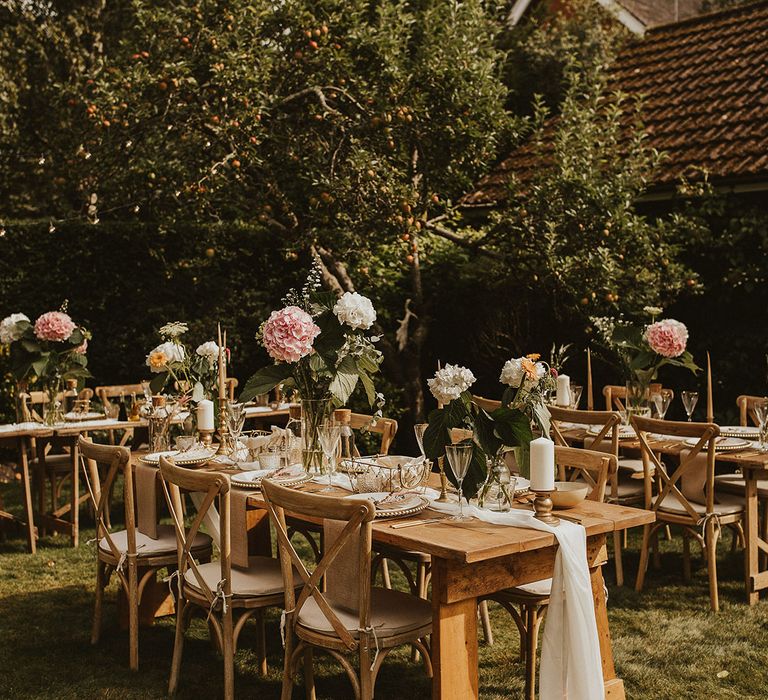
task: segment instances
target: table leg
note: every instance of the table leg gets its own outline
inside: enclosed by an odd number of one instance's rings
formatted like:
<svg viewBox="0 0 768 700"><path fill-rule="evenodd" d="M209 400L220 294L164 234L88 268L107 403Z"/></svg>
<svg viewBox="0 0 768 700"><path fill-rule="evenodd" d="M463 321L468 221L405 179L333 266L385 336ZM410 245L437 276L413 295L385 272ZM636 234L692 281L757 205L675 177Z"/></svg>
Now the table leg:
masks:
<svg viewBox="0 0 768 700"><path fill-rule="evenodd" d="M432 572L432 596L433 618L432 644L433 682L432 700L468 700L478 698L479 691L478 668L477 598L470 598L452 603L444 603L446 586L445 573L448 562L434 558Z"/></svg>
<svg viewBox="0 0 768 700"><path fill-rule="evenodd" d="M18 442L19 460L19 464L21 471L22 483L24 494L24 499L26 523L25 527L29 551L34 554L36 551L36 537L34 521L34 510L32 504L32 495L28 461L25 443L25 438L21 437Z"/></svg>
<svg viewBox="0 0 768 700"><path fill-rule="evenodd" d="M592 591L602 663L606 700L625 700L625 695L623 680L616 678L608 620L604 582L602 574L602 564L590 568L590 574Z"/></svg>
<svg viewBox="0 0 768 700"><path fill-rule="evenodd" d="M754 583L759 571L759 563L758 538L760 534L758 524L758 504L756 479L749 470L745 470L745 511L744 520L746 545L745 550L745 580L747 601L750 606L757 603L759 599L759 593L755 588Z"/></svg>
<svg viewBox="0 0 768 700"><path fill-rule="evenodd" d="M80 504L79 485L79 452L76 440L73 440L71 448L71 459L72 463L71 482L72 493L71 494L71 521L72 525L71 540L72 547L79 547L79 508Z"/></svg>

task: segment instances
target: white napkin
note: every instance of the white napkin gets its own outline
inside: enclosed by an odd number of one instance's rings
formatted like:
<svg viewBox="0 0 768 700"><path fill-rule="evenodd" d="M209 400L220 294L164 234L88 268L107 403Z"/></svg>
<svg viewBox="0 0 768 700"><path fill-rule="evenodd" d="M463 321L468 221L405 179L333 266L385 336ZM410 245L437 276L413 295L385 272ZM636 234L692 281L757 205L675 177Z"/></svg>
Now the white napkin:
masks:
<svg viewBox="0 0 768 700"><path fill-rule="evenodd" d="M556 553L549 607L543 637L540 669L539 700L562 700L568 698L583 700L604 700L604 689L602 666L589 571L586 558L586 533L583 526L561 519L559 525L554 527L535 519L530 511L514 510L503 513L493 512L465 504L464 513L488 523L539 530L553 534L559 545ZM445 504L432 502L430 508L452 514L459 509L456 503Z"/></svg>
<svg viewBox="0 0 768 700"><path fill-rule="evenodd" d="M332 485L346 490L351 490L351 483L349 477L343 474L335 473L331 477L331 481ZM321 474L313 476L312 481L315 483L326 485L329 483L329 478L327 474Z"/></svg>

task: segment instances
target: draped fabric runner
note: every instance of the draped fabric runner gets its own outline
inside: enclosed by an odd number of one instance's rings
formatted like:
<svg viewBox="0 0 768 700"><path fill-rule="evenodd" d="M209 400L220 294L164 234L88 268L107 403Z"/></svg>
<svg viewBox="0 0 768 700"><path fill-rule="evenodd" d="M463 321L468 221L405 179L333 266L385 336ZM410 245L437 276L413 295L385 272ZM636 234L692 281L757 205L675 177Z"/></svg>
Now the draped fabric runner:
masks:
<svg viewBox="0 0 768 700"><path fill-rule="evenodd" d="M157 526L158 467L145 464L139 461L135 467L136 496L137 508L137 529L143 534L152 539L158 539Z"/></svg>
<svg viewBox="0 0 768 700"><path fill-rule="evenodd" d="M230 553L232 566L243 568L249 568L248 547L247 508L248 497L259 492L244 489L232 488L230 492Z"/></svg>
<svg viewBox="0 0 768 700"><path fill-rule="evenodd" d="M559 545L555 558L550 600L543 636L540 672L540 700L603 700L605 694L600 651L589 570L586 557L586 530L580 525L561 519L559 526L554 527L535 519L531 512L521 510L499 513L483 510L470 505L464 508L464 512L482 521L494 524L539 530L554 535ZM457 504L432 503L430 508L446 512L456 512Z"/></svg>

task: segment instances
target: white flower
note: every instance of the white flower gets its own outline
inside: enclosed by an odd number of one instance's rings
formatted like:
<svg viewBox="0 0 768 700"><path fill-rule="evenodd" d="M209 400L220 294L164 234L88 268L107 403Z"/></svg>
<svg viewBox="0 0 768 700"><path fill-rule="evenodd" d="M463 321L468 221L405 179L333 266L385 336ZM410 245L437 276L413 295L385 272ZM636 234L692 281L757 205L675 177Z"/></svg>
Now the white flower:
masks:
<svg viewBox="0 0 768 700"><path fill-rule="evenodd" d="M213 341L208 341L198 346L195 352L197 355L207 359L211 368L218 361L219 351L219 347L217 343Z"/></svg>
<svg viewBox="0 0 768 700"><path fill-rule="evenodd" d="M146 360L146 364L150 367L151 371L159 373L160 372L167 371L170 364L183 362L185 358L185 353L184 348L180 344L169 341L159 345L149 353Z"/></svg>
<svg viewBox="0 0 768 700"><path fill-rule="evenodd" d="M473 374L469 369L456 365L446 364L446 366L436 372L434 378L426 380L431 392L438 402L444 405L457 398L473 384L476 380Z"/></svg>
<svg viewBox="0 0 768 700"><path fill-rule="evenodd" d="M346 292L342 296L333 307L333 312L337 317L340 323L348 325L354 329L369 329L375 321L377 316L371 300L366 297L355 292L354 293Z"/></svg>
<svg viewBox="0 0 768 700"><path fill-rule="evenodd" d="M649 306L643 306L643 312L653 317L661 315L663 311L663 309L659 307Z"/></svg>
<svg viewBox="0 0 768 700"><path fill-rule="evenodd" d="M17 324L23 321L30 322L30 320L24 313L13 313L0 322L0 344L7 345L20 339L22 335L22 331L18 328Z"/></svg>
<svg viewBox="0 0 768 700"><path fill-rule="evenodd" d="M183 322L174 321L166 324L159 329L159 332L162 337L173 339L180 336L188 331L188 325Z"/></svg>
<svg viewBox="0 0 768 700"><path fill-rule="evenodd" d="M500 382L514 388L519 388L523 381L526 389L530 389L538 383L546 374L546 365L541 362L534 362L528 357L510 359L503 366L500 377Z"/></svg>

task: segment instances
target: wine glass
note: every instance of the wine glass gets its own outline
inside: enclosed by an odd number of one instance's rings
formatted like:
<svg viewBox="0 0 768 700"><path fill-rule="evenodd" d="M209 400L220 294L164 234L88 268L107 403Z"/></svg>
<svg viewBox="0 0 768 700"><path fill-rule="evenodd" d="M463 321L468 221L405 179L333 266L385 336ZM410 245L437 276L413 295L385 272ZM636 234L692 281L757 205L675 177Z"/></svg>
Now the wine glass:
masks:
<svg viewBox="0 0 768 700"><path fill-rule="evenodd" d="M465 516L463 512L463 481L468 471L472 456L472 445L459 444L446 446L446 453L450 467L457 481L458 487L459 511L458 515L451 516L451 520L462 521L471 519L471 516Z"/></svg>
<svg viewBox="0 0 768 700"><path fill-rule="evenodd" d="M340 443L342 426L338 422L332 421L327 421L320 426L318 432L319 442L327 462L328 478L328 486L320 490L326 492L334 490L332 480L336 467L338 448Z"/></svg>
<svg viewBox="0 0 768 700"><path fill-rule="evenodd" d="M230 437L232 441L232 449L230 456L233 462L233 466L237 467L239 463L240 435L243 428L245 417L244 409L246 404L236 402L231 400L227 402L227 425Z"/></svg>
<svg viewBox="0 0 768 700"><path fill-rule="evenodd" d="M699 396L698 392L692 391L681 391L681 397L684 408L688 417L688 422L692 422L692 416L698 401Z"/></svg>
<svg viewBox="0 0 768 700"><path fill-rule="evenodd" d="M583 392L583 388L582 386L571 383L569 392L570 396L570 409L574 410L578 409L579 403Z"/></svg>
<svg viewBox="0 0 768 700"><path fill-rule="evenodd" d="M768 398L765 398L758 401L753 404L753 411L758 423L759 437L759 441L758 452L768 452L768 446L766 443L766 434L768 431Z"/></svg>
<svg viewBox="0 0 768 700"><path fill-rule="evenodd" d="M424 435L428 427L428 423L419 423L414 425L414 431L417 442L420 452L423 457L426 457L424 446Z"/></svg>
<svg viewBox="0 0 768 700"><path fill-rule="evenodd" d="M656 409L658 419L664 420L671 403L672 397L672 392L667 389L663 389L660 391L652 394L651 398Z"/></svg>

